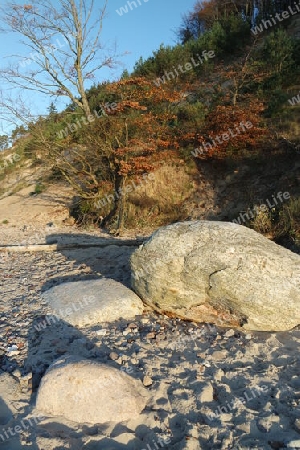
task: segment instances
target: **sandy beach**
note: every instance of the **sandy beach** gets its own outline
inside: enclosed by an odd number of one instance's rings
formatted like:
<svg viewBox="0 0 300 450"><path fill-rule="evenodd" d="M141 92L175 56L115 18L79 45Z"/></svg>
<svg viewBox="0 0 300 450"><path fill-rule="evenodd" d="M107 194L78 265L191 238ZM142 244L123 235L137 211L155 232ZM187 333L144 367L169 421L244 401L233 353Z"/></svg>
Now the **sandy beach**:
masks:
<svg viewBox="0 0 300 450"><path fill-rule="evenodd" d="M60 283L106 277L130 286L129 257L136 247L121 245L118 238L118 245L64 250L52 252L1 253L0 355L1 361L0 383L1 409L0 448L15 450L20 448L45 449L139 449L154 450L158 448L178 449L275 449L300 447L300 409L299 352L300 332L297 328L288 332L273 333L243 332L236 329L222 329L209 324L198 324L157 314L147 309L130 323L124 320L78 329L59 316L55 322L45 319L51 315L51 310L41 297L43 292ZM143 382L150 395L151 399L139 418L123 423L77 424L58 417L44 417L35 408L36 394L41 378L51 363L63 355L75 355L110 365ZM108 237L67 229L55 229L45 237L45 243L55 239L59 242L101 242Z"/></svg>

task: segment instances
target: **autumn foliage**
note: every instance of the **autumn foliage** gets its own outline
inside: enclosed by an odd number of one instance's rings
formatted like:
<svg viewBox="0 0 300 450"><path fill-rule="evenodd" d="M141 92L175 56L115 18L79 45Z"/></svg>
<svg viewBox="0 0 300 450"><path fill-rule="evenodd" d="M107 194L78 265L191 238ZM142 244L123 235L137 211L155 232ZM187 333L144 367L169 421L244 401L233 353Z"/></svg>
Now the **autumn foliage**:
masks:
<svg viewBox="0 0 300 450"><path fill-rule="evenodd" d="M178 148L176 136L170 126L171 121L176 118L176 114L172 105L176 104L181 98L181 94L173 89L166 86L162 88L155 86L152 82L141 77L136 78L131 78L111 84L107 86L107 92L114 95L117 102L116 115L114 119L118 124L119 133L115 141L114 151L116 166L118 166L118 174L124 176L135 175L152 170L155 162L164 161L171 156L175 156L174 149Z"/></svg>
<svg viewBox="0 0 300 450"><path fill-rule="evenodd" d="M217 159L224 159L229 156L232 157L240 157L247 153L256 152L266 135L266 129L262 124L261 114L264 110L263 104L259 102L249 101L248 105L241 106L223 105L218 105L207 117L205 127L197 137L199 148L205 148L204 152L199 153L198 157L202 159L212 158ZM211 148L208 143L213 143Z"/></svg>

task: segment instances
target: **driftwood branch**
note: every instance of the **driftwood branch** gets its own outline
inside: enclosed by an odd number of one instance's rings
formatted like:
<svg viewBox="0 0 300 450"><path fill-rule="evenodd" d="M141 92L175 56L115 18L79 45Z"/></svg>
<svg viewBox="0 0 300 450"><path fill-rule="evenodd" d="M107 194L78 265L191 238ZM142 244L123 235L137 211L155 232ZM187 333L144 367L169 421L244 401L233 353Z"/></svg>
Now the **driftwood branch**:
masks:
<svg viewBox="0 0 300 450"><path fill-rule="evenodd" d="M37 244L29 245L21 246L23 245L4 246L0 246L0 252L16 252L20 253L29 252L51 252L65 250L73 249L96 248L101 248L114 245L115 246L139 246L145 242L146 238L141 238L134 240L112 240L108 239L103 242L99 243L67 244L57 244L59 243L51 244Z"/></svg>

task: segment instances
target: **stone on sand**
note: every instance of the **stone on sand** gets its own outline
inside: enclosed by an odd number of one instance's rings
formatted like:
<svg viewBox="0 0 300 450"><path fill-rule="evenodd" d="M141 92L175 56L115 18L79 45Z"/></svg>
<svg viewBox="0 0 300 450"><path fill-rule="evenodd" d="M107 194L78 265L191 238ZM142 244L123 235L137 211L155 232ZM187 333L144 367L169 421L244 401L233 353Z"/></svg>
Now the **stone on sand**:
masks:
<svg viewBox="0 0 300 450"><path fill-rule="evenodd" d="M205 383L204 383L201 389L201 391L198 398L201 403L212 402L214 399L214 392L212 384L209 382Z"/></svg>
<svg viewBox="0 0 300 450"><path fill-rule="evenodd" d="M105 322L110 322L121 319L131 319L138 315L142 314L144 308L141 299L132 291L122 284L111 279L104 279L63 283L50 289L43 294L43 298L48 302L53 311L54 315L74 326L80 327L84 327L88 325L94 325Z"/></svg>
<svg viewBox="0 0 300 450"><path fill-rule="evenodd" d="M269 331L280 331L289 330L300 324L300 256L274 243L251 229L232 223L212 221L192 221L173 224L162 228L155 232L148 241L137 249L131 257L132 277L132 288L147 304L160 311L193 321L214 323L221 326L241 327L248 330Z"/></svg>
<svg viewBox="0 0 300 450"><path fill-rule="evenodd" d="M56 417L61 416L74 422L93 424L111 422L122 422L139 416L149 399L149 395L142 383L119 370L106 365L74 357L74 355L59 359L51 365L43 378L37 396L36 408L44 414Z"/></svg>

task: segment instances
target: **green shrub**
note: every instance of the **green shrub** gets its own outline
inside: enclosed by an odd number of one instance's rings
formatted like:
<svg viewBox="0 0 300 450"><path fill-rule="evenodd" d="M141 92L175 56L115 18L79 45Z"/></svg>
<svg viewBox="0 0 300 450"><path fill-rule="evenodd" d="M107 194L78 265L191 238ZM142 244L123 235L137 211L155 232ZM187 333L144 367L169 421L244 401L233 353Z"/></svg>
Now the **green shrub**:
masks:
<svg viewBox="0 0 300 450"><path fill-rule="evenodd" d="M43 192L44 190L45 192L46 186L41 183L36 183L35 188L33 194L36 194L37 195Z"/></svg>

